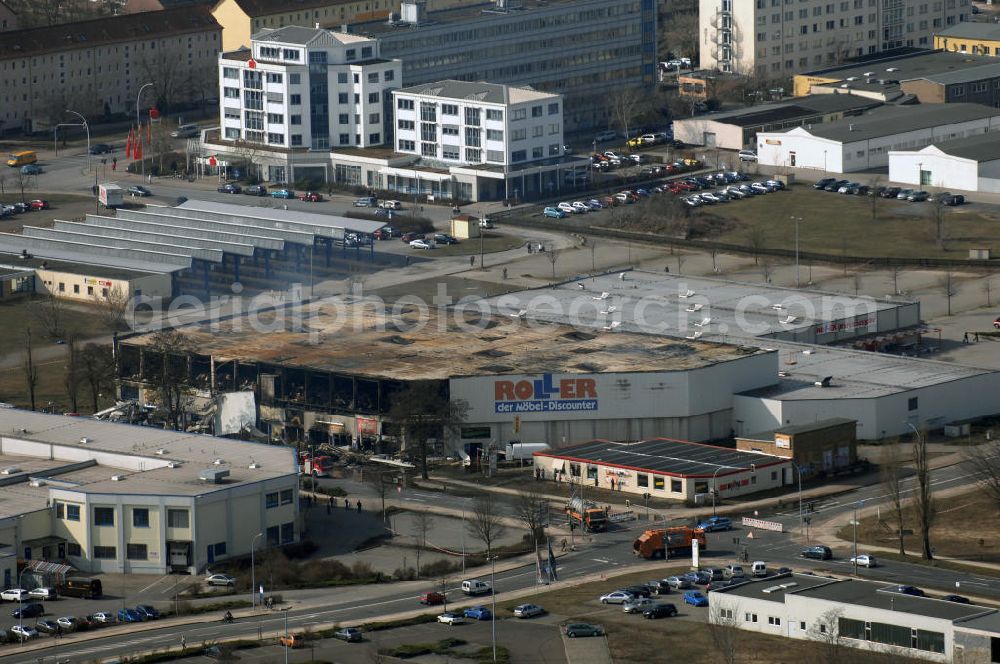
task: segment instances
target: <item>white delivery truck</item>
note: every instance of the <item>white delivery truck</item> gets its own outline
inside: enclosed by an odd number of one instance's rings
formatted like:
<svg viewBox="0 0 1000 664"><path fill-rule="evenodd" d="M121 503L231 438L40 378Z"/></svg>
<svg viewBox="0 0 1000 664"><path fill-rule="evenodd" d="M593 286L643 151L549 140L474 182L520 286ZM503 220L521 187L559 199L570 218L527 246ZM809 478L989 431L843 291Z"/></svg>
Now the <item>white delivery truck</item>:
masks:
<svg viewBox="0 0 1000 664"><path fill-rule="evenodd" d="M117 208L123 206L123 190L119 185L112 183L99 184L99 201L105 208Z"/></svg>

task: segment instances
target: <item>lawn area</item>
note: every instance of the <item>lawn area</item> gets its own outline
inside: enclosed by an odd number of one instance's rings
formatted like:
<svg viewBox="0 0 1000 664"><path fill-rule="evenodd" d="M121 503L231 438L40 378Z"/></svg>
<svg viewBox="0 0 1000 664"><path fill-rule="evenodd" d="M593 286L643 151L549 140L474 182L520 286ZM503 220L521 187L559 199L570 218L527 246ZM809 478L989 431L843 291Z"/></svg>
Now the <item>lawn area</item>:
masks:
<svg viewBox="0 0 1000 664"><path fill-rule="evenodd" d="M935 245L934 204L881 199L878 204L878 221L872 221L870 198L815 191L809 184L798 184L784 191L697 209L692 214L693 218L717 217L735 222L720 234L705 238L752 247L754 234L763 234L762 245L769 248L795 249L795 223L791 217L799 217L799 243L801 251L838 255L912 257L967 258L967 249L997 246L1000 242L1000 214L981 204L972 204L956 208L944 208L945 247L943 251Z"/></svg>
<svg viewBox="0 0 1000 664"><path fill-rule="evenodd" d="M523 247L525 242L521 237L503 234L491 233L483 233L482 250L484 254L488 254ZM476 255L480 254L480 242L478 238L460 240L458 245L440 245L431 253L435 256Z"/></svg>
<svg viewBox="0 0 1000 664"><path fill-rule="evenodd" d="M55 412L69 412L70 408L64 384L64 363L61 359L39 362L38 369L38 382L36 386L36 406L39 410L48 409L48 403L52 402ZM24 408L30 408L30 401L26 387L24 373L19 360L14 366L0 369L0 401ZM92 409L90 391L83 385L80 392L79 406L81 411L89 413Z"/></svg>
<svg viewBox="0 0 1000 664"><path fill-rule="evenodd" d="M931 531L931 546L937 555L971 561L1000 563L1000 530L982 525L994 521L998 511L997 506L978 490L957 496L936 499L937 517ZM895 523L891 507L883 506L881 510L881 522L876 515L861 519L858 528L858 545L867 544L896 548L898 540ZM920 558L920 537L917 518L911 505L904 505L904 531L913 531L904 537L904 543L907 554ZM853 537L853 527L845 526L837 535L850 542Z"/></svg>
<svg viewBox="0 0 1000 664"><path fill-rule="evenodd" d="M503 618L516 605L526 603L538 604L561 618L561 622L588 622L602 625L607 634L609 648L616 662L683 662L687 664L716 664L724 659L714 645L711 630L707 624L709 609L683 605L682 593L675 591L658 600L675 604L681 616L653 621L624 613L619 606L603 606L597 600L600 594L624 586L687 571L688 567L670 567L656 566L645 572L615 577L606 581L553 590L517 600L498 604L498 613ZM741 631L737 631L736 663L745 664L799 664L820 659L830 651L826 644ZM835 661L869 664L909 661L917 661L845 649Z"/></svg>
<svg viewBox="0 0 1000 664"><path fill-rule="evenodd" d="M9 353L20 349L23 344L25 330L30 324L34 338L33 343L39 348L48 345L55 339L45 338L45 326L38 316L46 317L44 310L47 300L41 296L30 299L24 298L0 302L0 320L4 321L0 328L0 347ZM86 339L111 334L100 315L86 311L83 305L62 304L57 306L62 332L61 338L65 338L71 332L81 339Z"/></svg>

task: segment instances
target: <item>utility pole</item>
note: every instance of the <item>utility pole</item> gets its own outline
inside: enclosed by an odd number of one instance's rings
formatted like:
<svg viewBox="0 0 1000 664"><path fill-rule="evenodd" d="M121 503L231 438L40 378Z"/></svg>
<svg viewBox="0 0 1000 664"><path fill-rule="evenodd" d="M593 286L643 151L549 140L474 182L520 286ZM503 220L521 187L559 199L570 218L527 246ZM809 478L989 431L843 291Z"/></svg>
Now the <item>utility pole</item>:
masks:
<svg viewBox="0 0 1000 664"><path fill-rule="evenodd" d="M792 216L791 218L795 224L795 254L796 276L796 288L800 288L800 273L799 244L799 223L802 221L801 217Z"/></svg>

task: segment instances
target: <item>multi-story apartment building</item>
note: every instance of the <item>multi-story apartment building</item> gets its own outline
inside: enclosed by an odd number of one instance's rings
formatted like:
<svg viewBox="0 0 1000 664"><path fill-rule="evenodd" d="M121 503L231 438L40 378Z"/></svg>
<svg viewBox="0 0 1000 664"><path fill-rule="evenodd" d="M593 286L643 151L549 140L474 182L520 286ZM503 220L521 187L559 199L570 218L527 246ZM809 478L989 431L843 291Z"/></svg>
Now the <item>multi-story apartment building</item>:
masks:
<svg viewBox="0 0 1000 664"><path fill-rule="evenodd" d="M901 47L931 47L934 34L949 26L961 23L971 11L969 0L699 0L700 67L772 79L785 78L807 69L838 64L846 59Z"/></svg>
<svg viewBox="0 0 1000 664"><path fill-rule="evenodd" d="M291 26L279 29L267 29L254 36L251 48L220 54L219 59L221 149L232 153L253 149L268 180L285 182L291 174L287 169L295 152L326 152L325 164L329 162L329 149L340 147L369 147L391 143L391 90L397 87L401 78L401 62L379 58L379 41L370 38L316 28ZM325 171L309 176L323 181L327 179Z"/></svg>
<svg viewBox="0 0 1000 664"><path fill-rule="evenodd" d="M130 15L121 15L74 23L4 32L0 44L0 132L20 129L26 132L36 131L66 120L65 109L71 109L87 115L134 113L140 88L147 83L154 84L142 101L147 104L157 100L173 105L201 100L216 87L216 60L221 42L221 29L205 7L183 7L176 9Z"/></svg>
<svg viewBox="0 0 1000 664"><path fill-rule="evenodd" d="M507 0L470 4L449 10L427 11L422 1L403 0L399 20L350 25L351 32L376 36L381 41L383 56L403 60L403 86L416 86L444 80L481 81L531 88L562 95L566 101L564 117L567 129L607 128L609 121L608 98L627 87L652 87L656 81L656 44L657 12L654 0Z"/></svg>
<svg viewBox="0 0 1000 664"><path fill-rule="evenodd" d="M4 2L0 1L0 31L15 30L18 26L18 21L17 14L7 5Z"/></svg>
<svg viewBox="0 0 1000 664"><path fill-rule="evenodd" d="M393 92L396 123L395 143L397 152L417 155L449 164L495 164L503 167L560 156L563 149L562 99L559 95L497 84L456 81L444 81L434 84L401 89Z"/></svg>

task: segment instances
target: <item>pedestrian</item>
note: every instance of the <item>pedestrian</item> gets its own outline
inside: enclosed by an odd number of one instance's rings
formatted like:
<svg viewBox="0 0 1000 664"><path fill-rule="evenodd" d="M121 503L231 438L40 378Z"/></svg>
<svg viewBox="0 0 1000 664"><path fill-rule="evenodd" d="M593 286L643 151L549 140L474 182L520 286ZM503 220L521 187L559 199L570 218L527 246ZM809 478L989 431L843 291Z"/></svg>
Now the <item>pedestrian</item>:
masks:
<svg viewBox="0 0 1000 664"><path fill-rule="evenodd" d="M405 263L407 267L410 263L410 256L406 256L405 259Z"/></svg>
<svg viewBox="0 0 1000 664"><path fill-rule="evenodd" d="M968 332L965 332L963 336L963 344L968 344L969 342L969 337Z"/></svg>
<svg viewBox="0 0 1000 664"><path fill-rule="evenodd" d="M348 509L350 509L350 506L349 499L345 497L345 510Z"/></svg>
<svg viewBox="0 0 1000 664"><path fill-rule="evenodd" d="M470 268L475 266L475 256L473 255L471 256L470 257Z"/></svg>
<svg viewBox="0 0 1000 664"><path fill-rule="evenodd" d="M335 498L332 496L330 496L328 502L328 506L332 507L335 506Z"/></svg>
<svg viewBox="0 0 1000 664"><path fill-rule="evenodd" d="M504 280L506 280L508 275L508 271L506 267L502 269L502 276Z"/></svg>
<svg viewBox="0 0 1000 664"><path fill-rule="evenodd" d="M976 332L974 334L974 342L977 343L979 342L979 334L980 333Z"/></svg>
<svg viewBox="0 0 1000 664"><path fill-rule="evenodd" d="M358 500L357 503L357 510L359 514L362 510L362 506L360 500Z"/></svg>
<svg viewBox="0 0 1000 664"><path fill-rule="evenodd" d="M182 635L181 638L181 647L183 651L186 647L186 640L185 636Z"/></svg>
<svg viewBox="0 0 1000 664"><path fill-rule="evenodd" d="M150 184L151 184L152 178L152 174L149 174L147 177L147 183Z"/></svg>
<svg viewBox="0 0 1000 664"><path fill-rule="evenodd" d="M532 244L529 242L527 245L527 252L529 255L532 254Z"/></svg>
<svg viewBox="0 0 1000 664"><path fill-rule="evenodd" d="M665 273L669 273L670 272L669 267L670 266L666 266L665 265L664 270Z"/></svg>
<svg viewBox="0 0 1000 664"><path fill-rule="evenodd" d="M55 633L56 638L62 638L63 634L63 629L61 625L57 625L57 629Z"/></svg>

